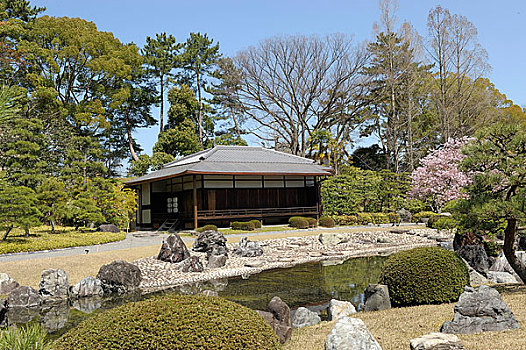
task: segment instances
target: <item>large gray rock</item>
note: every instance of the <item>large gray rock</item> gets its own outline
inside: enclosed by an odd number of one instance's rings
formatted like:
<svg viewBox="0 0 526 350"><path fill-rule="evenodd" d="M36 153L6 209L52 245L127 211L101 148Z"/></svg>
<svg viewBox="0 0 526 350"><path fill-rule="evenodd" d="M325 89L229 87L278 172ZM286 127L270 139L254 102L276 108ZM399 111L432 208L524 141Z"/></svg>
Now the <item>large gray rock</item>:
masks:
<svg viewBox="0 0 526 350"><path fill-rule="evenodd" d="M364 293L364 297L365 301L364 306L364 311L374 311L383 310L391 308L390 296L389 295L388 286L380 284L371 284L366 287Z"/></svg>
<svg viewBox="0 0 526 350"><path fill-rule="evenodd" d="M318 238L321 244L326 245L337 245L343 243L345 243L349 241L349 237L347 234L334 232L325 232L320 234Z"/></svg>
<svg viewBox="0 0 526 350"><path fill-rule="evenodd" d="M478 272L484 276L486 276L489 269L488 257L483 246L481 245L475 245L466 245L461 247L457 250L457 254L462 258L472 267Z"/></svg>
<svg viewBox="0 0 526 350"><path fill-rule="evenodd" d="M210 255L208 258L208 263L207 267L210 268L219 268L225 266L227 259L227 255Z"/></svg>
<svg viewBox="0 0 526 350"><path fill-rule="evenodd" d="M314 325L320 323L321 319L317 313L310 310L304 307L299 307L294 314L292 321L292 327L297 328Z"/></svg>
<svg viewBox="0 0 526 350"><path fill-rule="evenodd" d="M8 294L13 290L19 287L20 286L18 282L11 278L8 274L4 273L0 273L0 295L4 295Z"/></svg>
<svg viewBox="0 0 526 350"><path fill-rule="evenodd" d="M162 246L157 258L159 260L172 263L177 263L182 261L190 257L190 254L186 246L181 238L176 234L172 234L163 242Z"/></svg>
<svg viewBox="0 0 526 350"><path fill-rule="evenodd" d="M329 303L328 312L328 321L336 320L343 317L346 317L355 313L356 313L356 309L355 309L354 305L349 302L345 301L340 301L335 299L331 299Z"/></svg>
<svg viewBox="0 0 526 350"><path fill-rule="evenodd" d="M444 322L441 328L441 332L463 334L479 333L485 331L501 331L511 329L519 328L519 324L514 315L507 305L501 298L499 293L494 289L484 285L477 288L466 287L454 309L454 316L453 320Z"/></svg>
<svg viewBox="0 0 526 350"><path fill-rule="evenodd" d="M117 260L102 266L97 274L97 278L102 282L102 286L105 293L125 293L130 292L138 288L142 278L140 269L135 265L121 260Z"/></svg>
<svg viewBox="0 0 526 350"><path fill-rule="evenodd" d="M519 283L516 278L512 274L507 272L493 271L489 271L487 276L490 281L496 283L507 283L505 284L514 283Z"/></svg>
<svg viewBox="0 0 526 350"><path fill-rule="evenodd" d="M42 274L39 286L39 292L42 296L44 300L55 300L64 299L68 297L69 284L69 280L66 272L61 269L49 269L42 272Z"/></svg>
<svg viewBox="0 0 526 350"><path fill-rule="evenodd" d="M99 226L96 231L102 232L119 233L120 231L120 230L116 225L112 224L103 224Z"/></svg>
<svg viewBox="0 0 526 350"><path fill-rule="evenodd" d="M75 298L79 298L97 296L102 296L104 293L102 286L102 281L98 279L89 276L84 278L76 284L70 287L70 296Z"/></svg>
<svg viewBox="0 0 526 350"><path fill-rule="evenodd" d="M410 340L410 349L413 350L463 350L464 348L459 339L456 335L451 334L437 333L431 333L426 335L416 338Z"/></svg>
<svg viewBox="0 0 526 350"><path fill-rule="evenodd" d="M210 230L201 232L194 242L192 250L198 252L207 252L213 249L218 246L226 247L226 239L223 234L218 231Z"/></svg>
<svg viewBox="0 0 526 350"><path fill-rule="evenodd" d="M234 250L234 253L240 256L245 257L255 257L260 256L263 254L263 250L258 242L250 241L249 241L247 237L242 237L239 243L239 247L238 248Z"/></svg>
<svg viewBox="0 0 526 350"><path fill-rule="evenodd" d="M202 264L197 256L192 256L180 262L178 269L182 272L202 272L204 268Z"/></svg>
<svg viewBox="0 0 526 350"><path fill-rule="evenodd" d="M282 344L289 340L292 334L292 325L291 320L290 309L287 304L283 302L278 296L272 298L267 307L269 312L258 310L255 311L266 320L273 329Z"/></svg>
<svg viewBox="0 0 526 350"><path fill-rule="evenodd" d="M7 299L0 299L0 327L7 327L8 325L8 321L7 314L8 312Z"/></svg>
<svg viewBox="0 0 526 350"><path fill-rule="evenodd" d="M348 317L345 317L338 320L325 341L325 350L381 350L380 345L368 330L364 322L360 319Z"/></svg>
<svg viewBox="0 0 526 350"><path fill-rule="evenodd" d="M42 298L40 294L36 290L31 287L24 286L20 286L9 293L7 300L8 300L8 307L11 308L21 307L24 308L39 307L42 302Z"/></svg>

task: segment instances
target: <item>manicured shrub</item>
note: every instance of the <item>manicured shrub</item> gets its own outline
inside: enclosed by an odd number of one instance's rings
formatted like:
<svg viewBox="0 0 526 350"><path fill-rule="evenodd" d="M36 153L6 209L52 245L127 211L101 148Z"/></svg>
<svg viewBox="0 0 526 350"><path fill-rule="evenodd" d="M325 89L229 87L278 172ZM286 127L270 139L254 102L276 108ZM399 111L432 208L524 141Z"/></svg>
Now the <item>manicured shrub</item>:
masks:
<svg viewBox="0 0 526 350"><path fill-rule="evenodd" d="M0 349L19 350L49 350L52 348L46 339L47 333L38 323L34 324L29 324L20 328L12 327L0 331Z"/></svg>
<svg viewBox="0 0 526 350"><path fill-rule="evenodd" d="M310 228L314 228L318 226L318 222L315 218L309 217L304 218L308 221L309 225Z"/></svg>
<svg viewBox="0 0 526 350"><path fill-rule="evenodd" d="M359 213L357 214L358 220L358 224L362 225L366 225L370 223L373 223L373 218L371 214L369 213Z"/></svg>
<svg viewBox="0 0 526 350"><path fill-rule="evenodd" d="M422 211L424 212L419 212L413 215L412 220L413 218L413 222L417 223L419 222L423 222L422 218L423 219L428 219L434 216L440 215L439 214L429 211Z"/></svg>
<svg viewBox="0 0 526 350"><path fill-rule="evenodd" d="M96 350L125 349L148 350L197 349L279 349L279 342L271 327L256 312L245 307L218 297L192 296L177 296L173 295L154 298L138 302L131 302L94 316L84 321L56 341L54 345L56 350Z"/></svg>
<svg viewBox="0 0 526 350"><path fill-rule="evenodd" d="M427 304L435 304L456 301L469 281L469 275L467 267L455 253L439 247L422 247L395 253L388 258L382 270L380 283L388 285L392 305L403 306Z"/></svg>
<svg viewBox="0 0 526 350"><path fill-rule="evenodd" d="M218 230L218 227L215 225L209 224L202 227L200 227L195 230L197 233L201 233L202 232L211 230L216 231Z"/></svg>
<svg viewBox="0 0 526 350"><path fill-rule="evenodd" d="M256 229L258 229L262 227L262 224L260 220L253 220L249 221L249 222L253 223Z"/></svg>
<svg viewBox="0 0 526 350"><path fill-rule="evenodd" d="M303 217L298 216L290 217L288 222L291 227L296 228L304 229L309 228L309 223L307 219Z"/></svg>
<svg viewBox="0 0 526 350"><path fill-rule="evenodd" d="M232 223L231 227L234 231L235 230L252 231L255 230L255 226L254 222L251 221L247 222L239 222L237 221Z"/></svg>
<svg viewBox="0 0 526 350"><path fill-rule="evenodd" d="M389 212L391 213L387 213L388 217L389 223L399 223L400 221L400 217L398 213L394 212Z"/></svg>
<svg viewBox="0 0 526 350"><path fill-rule="evenodd" d="M358 221L358 219L356 215L334 215L330 217L332 217L336 224L341 225L356 225Z"/></svg>
<svg viewBox="0 0 526 350"><path fill-rule="evenodd" d="M377 225L380 224L388 224L389 222L389 217L387 214L381 213L371 213L372 219L373 219L373 223Z"/></svg>
<svg viewBox="0 0 526 350"><path fill-rule="evenodd" d="M334 221L331 217L327 216L323 216L319 218L319 225L323 227L331 228L335 226L335 222Z"/></svg>

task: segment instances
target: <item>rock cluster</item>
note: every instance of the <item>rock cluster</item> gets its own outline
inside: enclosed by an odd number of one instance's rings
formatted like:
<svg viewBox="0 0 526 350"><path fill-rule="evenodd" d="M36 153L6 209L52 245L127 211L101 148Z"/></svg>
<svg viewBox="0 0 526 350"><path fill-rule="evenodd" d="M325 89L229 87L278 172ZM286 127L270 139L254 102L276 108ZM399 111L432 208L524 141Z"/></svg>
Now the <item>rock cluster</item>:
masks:
<svg viewBox="0 0 526 350"><path fill-rule="evenodd" d="M283 344L290 339L292 333L292 329L291 316L290 309L287 304L282 301L279 297L275 296L270 301L267 306L268 312L266 311L256 310L256 312L266 320L270 325L274 331L277 335L281 343Z"/></svg>
<svg viewBox="0 0 526 350"><path fill-rule="evenodd" d="M410 340L410 349L413 350L464 350L464 348L460 341L458 337L452 334L436 333L431 333L426 335L416 338Z"/></svg>
<svg viewBox="0 0 526 350"><path fill-rule="evenodd" d="M441 332L463 334L479 333L485 331L499 331L518 328L519 324L514 315L507 305L501 298L497 290L484 285L477 288L465 287L465 291L461 295L458 302L455 306L453 320L444 322L441 328Z"/></svg>
<svg viewBox="0 0 526 350"><path fill-rule="evenodd" d="M337 321L326 340L325 345L325 350L346 350L350 349L371 350L382 350L376 339L371 334L362 320L356 318L344 317Z"/></svg>
<svg viewBox="0 0 526 350"><path fill-rule="evenodd" d="M186 246L180 236L176 234L172 234L163 242L159 253L157 259L167 262L173 263L177 263L182 261L190 257L190 254Z"/></svg>
<svg viewBox="0 0 526 350"><path fill-rule="evenodd" d="M328 320L330 321L339 319L343 317L346 317L355 313L356 313L356 309L355 309L354 305L349 302L345 301L335 300L337 299L331 299L329 303L328 312Z"/></svg>
<svg viewBox="0 0 526 350"><path fill-rule="evenodd" d="M218 268L225 266L228 258L228 251L226 247L226 239L223 234L217 231L209 230L203 232L199 234L194 243L192 250L196 252L202 252L206 253L207 263L208 261L207 267L211 269ZM201 271L193 271L198 272L204 271L201 268Z"/></svg>

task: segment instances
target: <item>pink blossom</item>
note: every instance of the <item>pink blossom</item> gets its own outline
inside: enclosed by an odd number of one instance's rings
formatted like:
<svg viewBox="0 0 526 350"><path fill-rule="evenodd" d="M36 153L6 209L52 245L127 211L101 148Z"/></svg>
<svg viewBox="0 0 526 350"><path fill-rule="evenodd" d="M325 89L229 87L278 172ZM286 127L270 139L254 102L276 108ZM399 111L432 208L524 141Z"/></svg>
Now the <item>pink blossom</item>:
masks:
<svg viewBox="0 0 526 350"><path fill-rule="evenodd" d="M459 139L450 139L440 148L432 152L420 161L421 166L415 169L411 174L412 184L408 197L430 201L434 210L440 210L447 201L463 198L469 198L468 194L463 190L466 186L470 185L472 181L470 174L461 171L458 167L460 163L465 157L460 150L472 139L466 137Z"/></svg>

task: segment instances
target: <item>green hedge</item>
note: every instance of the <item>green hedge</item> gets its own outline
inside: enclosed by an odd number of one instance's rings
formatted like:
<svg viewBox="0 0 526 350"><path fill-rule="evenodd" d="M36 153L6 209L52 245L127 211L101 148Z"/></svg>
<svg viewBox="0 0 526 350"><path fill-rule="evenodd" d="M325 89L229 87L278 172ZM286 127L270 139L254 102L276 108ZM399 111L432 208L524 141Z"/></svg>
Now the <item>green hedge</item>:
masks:
<svg viewBox="0 0 526 350"><path fill-rule="evenodd" d="M309 223L306 217L295 216L290 218L289 218L288 222L291 227L295 228L304 229L309 228Z"/></svg>
<svg viewBox="0 0 526 350"><path fill-rule="evenodd" d="M358 217L355 215L335 215L331 216L335 222L337 224L341 226L344 225L356 225L358 221Z"/></svg>
<svg viewBox="0 0 526 350"><path fill-rule="evenodd" d="M271 327L256 312L245 307L218 297L192 296L176 296L172 295L149 299L144 301L128 303L87 319L58 339L54 344L56 350L123 350L127 349L142 350L205 349L279 349L279 342Z"/></svg>
<svg viewBox="0 0 526 350"><path fill-rule="evenodd" d="M119 233L84 231L77 231L72 228L59 228L55 234L50 233L47 227L32 229L30 235L27 239L22 232L15 232L10 234L6 240L0 242L0 254L36 251L59 249L73 247L94 245L113 242L122 240L126 238L126 232Z"/></svg>
<svg viewBox="0 0 526 350"><path fill-rule="evenodd" d="M453 218L452 216L440 215L434 215L429 218L429 219L427 223L427 226L431 228L438 229L452 229L456 227L457 227L457 223Z"/></svg>
<svg viewBox="0 0 526 350"><path fill-rule="evenodd" d="M231 228L234 230L238 230L251 231L255 230L256 227L253 221L245 222L241 222L235 221L237 222L232 222Z"/></svg>
<svg viewBox="0 0 526 350"><path fill-rule="evenodd" d="M327 216L323 216L319 218L319 225L323 227L331 228L335 226L335 222L331 217Z"/></svg>
<svg viewBox="0 0 526 350"><path fill-rule="evenodd" d="M314 228L318 226L318 220L317 222L316 218L308 217L305 218L309 224L310 229L311 228Z"/></svg>
<svg viewBox="0 0 526 350"><path fill-rule="evenodd" d="M464 287L469 284L469 273L467 267L455 253L439 247L423 247L395 253L388 258L382 270L380 283L388 285L392 305L403 306L444 303L456 301L463 291Z"/></svg>
<svg viewBox="0 0 526 350"><path fill-rule="evenodd" d="M202 227L200 227L195 230L197 233L201 233L202 232L211 230L213 231L217 231L218 229L219 228L215 225L209 224Z"/></svg>
<svg viewBox="0 0 526 350"><path fill-rule="evenodd" d="M260 220L250 220L249 222L253 223L255 228L258 229L262 227L262 224Z"/></svg>
<svg viewBox="0 0 526 350"><path fill-rule="evenodd" d="M412 218L413 222L417 223L421 221L422 218L430 218L435 216L439 216L439 214L429 211L421 211L423 212L419 212L413 215Z"/></svg>

